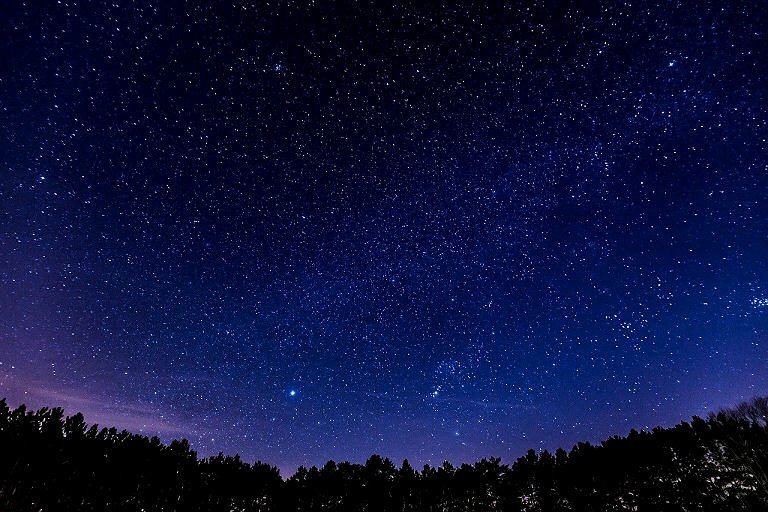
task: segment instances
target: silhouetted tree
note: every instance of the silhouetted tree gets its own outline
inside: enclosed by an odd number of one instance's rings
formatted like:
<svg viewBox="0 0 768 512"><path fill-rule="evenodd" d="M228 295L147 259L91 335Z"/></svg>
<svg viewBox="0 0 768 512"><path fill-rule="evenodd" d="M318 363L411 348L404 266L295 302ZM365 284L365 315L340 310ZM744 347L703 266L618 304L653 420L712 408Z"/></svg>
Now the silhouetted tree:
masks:
<svg viewBox="0 0 768 512"><path fill-rule="evenodd" d="M670 428L656 428L649 432L632 431L625 437L614 436L595 446L579 442L569 453L559 448L556 452L530 450L508 467L497 457L455 467L447 462L436 468L426 465L419 473L405 459L399 469L388 459L373 454L364 464L328 461L321 469L301 467L284 483L276 468L260 462L250 465L236 456L219 455L200 459L185 439L164 446L157 437L148 438L112 428L89 427L80 413L67 418L59 408L28 411L23 405L12 410L0 399L0 510L23 511L342 511L535 511L548 512L596 510L677 511L768 510L768 428L763 410L766 401L757 399L703 419L697 417Z"/></svg>

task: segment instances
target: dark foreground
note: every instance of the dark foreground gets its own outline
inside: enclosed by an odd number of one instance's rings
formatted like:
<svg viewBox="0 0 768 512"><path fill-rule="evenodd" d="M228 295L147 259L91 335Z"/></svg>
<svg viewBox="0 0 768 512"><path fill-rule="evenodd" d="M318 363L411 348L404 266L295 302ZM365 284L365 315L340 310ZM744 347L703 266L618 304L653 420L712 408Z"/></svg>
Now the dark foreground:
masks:
<svg viewBox="0 0 768 512"><path fill-rule="evenodd" d="M563 450L537 453L532 450L508 467L495 458L470 465L429 467L416 471L405 460L400 468L374 454L365 465L329 462L321 468L302 469L284 482L276 468L263 463L247 464L236 456L199 459L186 440L163 445L158 439L86 425L81 414L64 418L61 409L45 409L29 413L23 406L11 411L4 400L0 401L0 511L278 511L599 511L768 510L768 428L766 424L768 400L760 398L704 419L694 417L692 422L611 438L596 446L581 442L568 453Z"/></svg>

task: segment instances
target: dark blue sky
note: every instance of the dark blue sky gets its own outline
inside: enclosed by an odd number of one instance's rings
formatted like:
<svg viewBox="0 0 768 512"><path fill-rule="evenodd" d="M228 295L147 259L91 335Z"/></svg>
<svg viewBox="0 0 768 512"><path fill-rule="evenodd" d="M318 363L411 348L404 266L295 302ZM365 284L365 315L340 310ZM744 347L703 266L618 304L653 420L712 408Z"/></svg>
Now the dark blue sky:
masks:
<svg viewBox="0 0 768 512"><path fill-rule="evenodd" d="M167 2L61 2L10 2L0 22L0 393L32 406L55 405L86 413L86 420L172 438L186 436L201 454L232 453L278 465L285 473L331 459L363 462L372 452L414 464L473 461L492 454L510 461L531 447L549 449L682 420L768 391L768 22L762 2L611 2L603 9L586 2L521 2L425 7L419 3L293 1L202 5Z"/></svg>

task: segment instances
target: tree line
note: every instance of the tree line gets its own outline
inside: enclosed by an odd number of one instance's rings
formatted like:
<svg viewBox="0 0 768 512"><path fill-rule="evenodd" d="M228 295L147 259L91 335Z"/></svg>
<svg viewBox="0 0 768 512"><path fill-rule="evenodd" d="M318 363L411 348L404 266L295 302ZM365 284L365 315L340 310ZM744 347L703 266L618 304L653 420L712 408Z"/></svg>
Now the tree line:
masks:
<svg viewBox="0 0 768 512"><path fill-rule="evenodd" d="M570 451L529 451L509 466L497 458L484 459L473 464L425 466L418 472L406 460L398 467L388 459L373 454L365 464L329 461L322 467L301 468L284 482L277 468L261 462L247 464L236 455L199 458L186 440L162 444L159 439L86 424L81 413L66 418L59 407L28 411L24 405L11 410L4 399L0 401L0 510L17 511L392 511L677 511L768 510L768 399L757 398L703 419L698 417L670 428L658 427L649 432L632 430L626 437L611 437L598 445L579 443Z"/></svg>

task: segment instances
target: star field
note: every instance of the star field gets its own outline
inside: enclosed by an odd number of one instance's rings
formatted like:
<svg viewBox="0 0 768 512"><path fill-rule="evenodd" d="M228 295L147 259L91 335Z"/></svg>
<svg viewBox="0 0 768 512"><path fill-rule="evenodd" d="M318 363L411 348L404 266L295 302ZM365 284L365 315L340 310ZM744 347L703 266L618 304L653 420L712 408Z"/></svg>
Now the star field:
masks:
<svg viewBox="0 0 768 512"><path fill-rule="evenodd" d="M768 392L768 22L760 2L648 3L524 2L422 6L409 3L296 1L243 3L59 1L55 3L12 2L0 22L0 393L29 406L62 405L68 413L83 411L87 420L173 438L186 437L200 454L232 453L278 465L285 473L330 459L364 461L372 452L417 465L500 456L509 461L531 447L551 449L683 419Z"/></svg>

